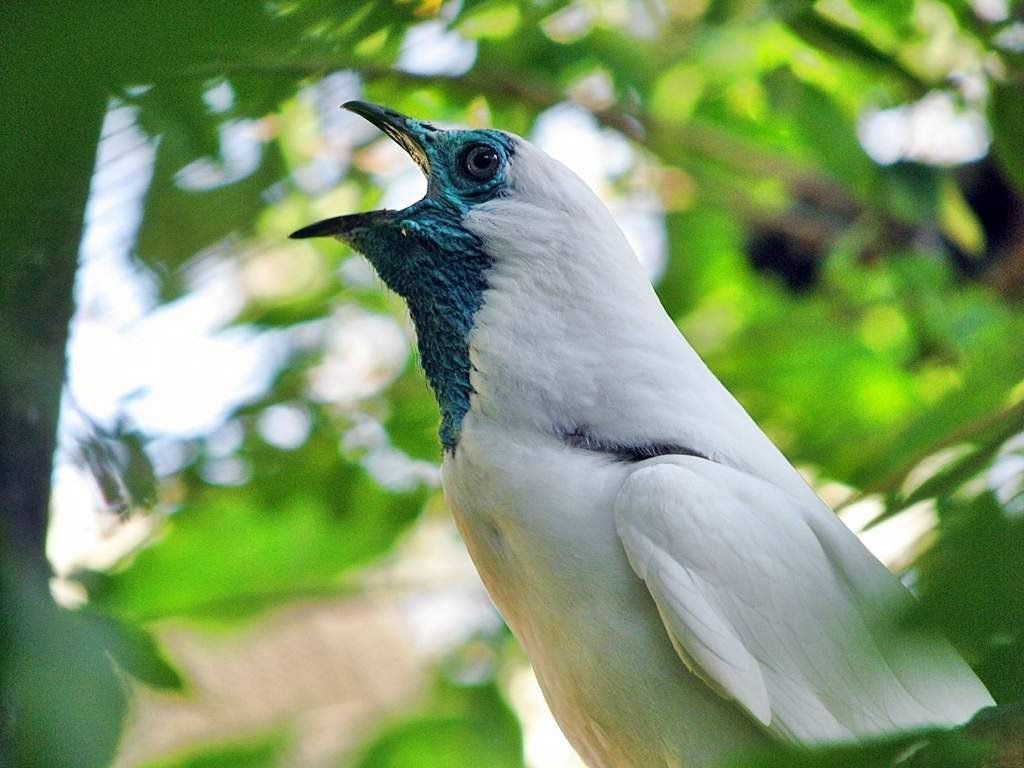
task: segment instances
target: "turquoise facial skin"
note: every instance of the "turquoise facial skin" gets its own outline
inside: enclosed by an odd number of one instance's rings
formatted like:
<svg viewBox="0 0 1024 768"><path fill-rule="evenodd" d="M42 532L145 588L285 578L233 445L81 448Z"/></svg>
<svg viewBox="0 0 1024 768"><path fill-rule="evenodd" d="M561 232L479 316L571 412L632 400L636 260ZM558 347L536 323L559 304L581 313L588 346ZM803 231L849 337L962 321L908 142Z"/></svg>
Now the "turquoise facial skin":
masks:
<svg viewBox="0 0 1024 768"><path fill-rule="evenodd" d="M367 257L387 286L405 298L416 329L421 363L441 410L440 440L445 450L455 451L462 421L469 408L471 386L468 336L487 287L487 274L492 261L477 238L462 226L463 217L473 207L502 194L514 148L511 138L502 132L490 130L445 130L366 102L348 102L344 107L367 118L405 149L428 177L426 197L401 211L382 210L327 219L292 233L293 238L333 236Z"/></svg>

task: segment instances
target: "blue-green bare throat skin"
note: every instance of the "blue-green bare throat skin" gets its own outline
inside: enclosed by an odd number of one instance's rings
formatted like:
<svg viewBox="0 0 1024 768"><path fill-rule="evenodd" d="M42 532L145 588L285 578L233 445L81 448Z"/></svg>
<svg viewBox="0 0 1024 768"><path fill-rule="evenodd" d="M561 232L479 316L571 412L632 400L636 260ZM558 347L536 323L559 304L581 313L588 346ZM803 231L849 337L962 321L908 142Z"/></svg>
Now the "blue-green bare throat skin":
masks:
<svg viewBox="0 0 1024 768"><path fill-rule="evenodd" d="M472 393L468 337L487 286L487 273L491 263L478 238L462 226L463 217L474 206L500 195L505 186L507 167L513 152L512 138L494 130L443 130L378 106L361 102L349 102L345 108L364 116L406 149L428 178L427 196L402 211L383 210L337 217L314 224L293 233L292 237L334 236L366 256L386 284L405 299L417 331L421 363L441 410L440 441L446 450L454 450Z"/></svg>

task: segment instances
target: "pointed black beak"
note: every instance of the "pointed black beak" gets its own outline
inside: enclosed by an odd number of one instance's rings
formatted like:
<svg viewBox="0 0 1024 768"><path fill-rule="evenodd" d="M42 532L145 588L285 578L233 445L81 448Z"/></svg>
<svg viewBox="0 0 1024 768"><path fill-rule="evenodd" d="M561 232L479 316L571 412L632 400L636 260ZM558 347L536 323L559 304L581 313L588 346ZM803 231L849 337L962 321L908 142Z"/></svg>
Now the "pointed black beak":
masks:
<svg viewBox="0 0 1024 768"><path fill-rule="evenodd" d="M333 237L343 240L351 233L357 230L370 228L384 223L390 220L395 211L387 210L378 210L369 212L344 215L325 219L299 229L288 235L292 239L302 239L318 237Z"/></svg>
<svg viewBox="0 0 1024 768"><path fill-rule="evenodd" d="M425 146L431 135L440 130L428 123L415 120L393 110L363 101L350 101L341 106L345 109L363 117L381 130L404 149L422 170L425 175L429 175L429 160Z"/></svg>
<svg viewBox="0 0 1024 768"><path fill-rule="evenodd" d="M390 109L362 101L349 101L341 107L363 117L381 130L404 149L429 178L429 157L425 147L439 129L428 123L415 120ZM393 211L381 210L335 217L311 224L292 233L290 237L294 239L329 236L344 240L349 233L384 223L393 215Z"/></svg>

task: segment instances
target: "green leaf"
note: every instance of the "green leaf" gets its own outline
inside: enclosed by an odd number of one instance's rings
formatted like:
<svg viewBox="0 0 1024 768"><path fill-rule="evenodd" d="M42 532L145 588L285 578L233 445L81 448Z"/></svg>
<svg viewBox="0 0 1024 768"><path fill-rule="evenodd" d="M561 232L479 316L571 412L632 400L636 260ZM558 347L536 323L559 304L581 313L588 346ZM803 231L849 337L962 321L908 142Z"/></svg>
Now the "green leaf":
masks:
<svg viewBox="0 0 1024 768"><path fill-rule="evenodd" d="M508 0L492 0L476 5L462 15L456 26L458 32L469 39L488 39L499 40L507 38L514 34L519 27L521 19L520 9L517 4Z"/></svg>
<svg viewBox="0 0 1024 768"><path fill-rule="evenodd" d="M163 125L152 183L146 197L143 219L135 254L164 278L165 296L175 297L182 287L176 283L175 271L202 250L230 236L248 232L262 210L267 190L286 175L286 169L275 141L254 148L259 156L257 167L242 178L211 188L187 189L182 186L179 172L194 161L202 159L217 166L223 161L224 147L215 157L196 155L180 123Z"/></svg>
<svg viewBox="0 0 1024 768"><path fill-rule="evenodd" d="M909 745L921 738L902 737L859 746L825 747L811 750L795 747L779 746L753 754L742 759L729 763L729 768L892 768L901 754L905 753Z"/></svg>
<svg viewBox="0 0 1024 768"><path fill-rule="evenodd" d="M109 633L83 614L58 608L51 599L45 578L37 578L29 563L19 563L19 556L5 546L0 567L2 598L0 602L0 624L3 628L3 641L0 645L0 707L3 713L3 737L0 741L0 763L21 768L106 768L114 760L126 707L126 690L108 655Z"/></svg>
<svg viewBox="0 0 1024 768"><path fill-rule="evenodd" d="M91 611L84 611L83 614L103 632L107 651L118 665L137 679L156 689L182 691L186 685L180 674L171 663L151 632L136 625L118 621L114 618Z"/></svg>
<svg viewBox="0 0 1024 768"><path fill-rule="evenodd" d="M229 743L220 743L189 750L182 754L145 763L138 768L274 768L281 764L281 756L287 743L283 736L277 734L272 736L263 735Z"/></svg>
<svg viewBox="0 0 1024 768"><path fill-rule="evenodd" d="M685 123L692 114L704 91L706 80L700 66L692 63L682 62L667 70L656 80L649 104L651 115L655 118L671 124Z"/></svg>
<svg viewBox="0 0 1024 768"><path fill-rule="evenodd" d="M974 258L979 258L984 254L986 247L986 238L984 230L977 216L965 199L960 187L952 177L946 176L941 181L939 191L939 223L944 234L965 253Z"/></svg>
<svg viewBox="0 0 1024 768"><path fill-rule="evenodd" d="M795 34L809 44L840 59L883 73L912 93L923 92L924 84L895 58L861 37L857 33L819 15L810 3L791 3L792 10L784 14L784 22Z"/></svg>
<svg viewBox="0 0 1024 768"><path fill-rule="evenodd" d="M988 436L994 428L1009 434L1024 430L1024 419L1019 408L1001 410L1014 376L1019 376L1019 370L1014 372L1011 363L1009 369L980 371L961 389L957 389L908 422L885 441L866 447L861 453L855 469L849 476L853 484L875 492L890 492L900 485L907 473L923 459L950 445ZM966 462L961 468L971 466ZM941 482L941 475L935 481Z"/></svg>
<svg viewBox="0 0 1024 768"><path fill-rule="evenodd" d="M1010 644L1020 647L1024 634L1024 539L1024 520L1009 518L991 493L984 492L967 498L953 497L939 500L938 509L941 523L939 540L916 564L920 597L916 619L939 629L985 670L988 659ZM1005 677L986 677L984 681L999 699L1007 701L1021 700L1024 692L1019 686L1024 680L1018 671Z"/></svg>
<svg viewBox="0 0 1024 768"><path fill-rule="evenodd" d="M911 223L934 222L938 221L940 196L939 187L940 173L935 169L921 164L909 162L899 162L881 170L883 202L888 214L899 220Z"/></svg>
<svg viewBox="0 0 1024 768"><path fill-rule="evenodd" d="M813 153L817 163L833 177L855 192L860 199L868 199L878 179L878 168L868 157L857 138L854 121L841 107L834 96L793 76L789 70L779 70L766 80L772 93L774 105L784 114L792 116L795 132L802 146Z"/></svg>
<svg viewBox="0 0 1024 768"><path fill-rule="evenodd" d="M851 5L863 14L879 20L897 29L902 29L909 23L914 7L914 0L851 0Z"/></svg>
<svg viewBox="0 0 1024 768"><path fill-rule="evenodd" d="M315 434L297 451L283 451L255 444L248 453L254 474L249 483L238 487L203 487L192 493L185 506L165 520L160 537L121 569L102 579L84 577L93 605L129 621L142 622L171 617L190 617L223 621L241 618L296 597L336 592L344 571L382 554L421 511L425 490L394 494L384 489L361 468L338 455L335 442L323 434Z"/></svg>
<svg viewBox="0 0 1024 768"><path fill-rule="evenodd" d="M355 768L480 768L523 768L522 739L518 722L494 684L465 687L442 683L422 712L384 730L367 746L354 764Z"/></svg>
<svg viewBox="0 0 1024 768"><path fill-rule="evenodd" d="M733 343L707 357L710 365L793 460L808 461L824 469L829 476L844 478L862 461L866 445L878 439L881 428L904 419L914 406L913 377L893 360L866 347L854 327L829 314L829 308L809 302L760 319L734 337Z"/></svg>
<svg viewBox="0 0 1024 768"><path fill-rule="evenodd" d="M356 44L353 51L357 57L364 58L371 57L381 52L384 48L388 40L390 33L390 28L384 27L365 37Z"/></svg>
<svg viewBox="0 0 1024 768"><path fill-rule="evenodd" d="M1024 86L1020 83L997 83L993 85L989 103L989 119L993 129L993 154L1006 178L1015 186L1018 193L1024 195L1024 141L1021 141L1021 126L1024 126Z"/></svg>
<svg viewBox="0 0 1024 768"><path fill-rule="evenodd" d="M671 317L678 318L710 299L728 292L729 297L744 296L758 289L743 251L744 235L741 222L730 211L705 205L681 213L669 214L666 218L666 231L669 241L669 261L662 279L657 286L658 296ZM725 322L717 319L708 331L717 340L730 330ZM690 339L699 347L706 346L700 338Z"/></svg>
<svg viewBox="0 0 1024 768"><path fill-rule="evenodd" d="M1006 441L1024 429L1024 417L1015 417L1015 411L1024 414L1024 409L1018 408L1000 412L996 418L987 420L965 437L973 443L981 443L976 447L971 447L954 460L943 466L933 475L924 481L900 502L900 506L909 506L924 499L949 496L957 489L973 479L982 471L990 466L998 451Z"/></svg>
<svg viewBox="0 0 1024 768"><path fill-rule="evenodd" d="M384 423L393 445L414 458L435 461L440 459L440 446L438 436L440 417L439 411L421 368L416 364L409 364L402 375L387 389L386 406L388 413Z"/></svg>

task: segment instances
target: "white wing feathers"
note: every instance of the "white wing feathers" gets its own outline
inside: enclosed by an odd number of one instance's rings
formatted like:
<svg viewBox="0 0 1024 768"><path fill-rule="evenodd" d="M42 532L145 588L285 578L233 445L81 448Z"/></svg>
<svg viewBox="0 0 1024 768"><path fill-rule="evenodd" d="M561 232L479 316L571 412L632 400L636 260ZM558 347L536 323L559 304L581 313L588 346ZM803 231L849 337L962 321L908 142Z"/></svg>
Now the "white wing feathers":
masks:
<svg viewBox="0 0 1024 768"><path fill-rule="evenodd" d="M910 599L902 587L823 504L812 507L769 483L726 466L691 457L676 457L634 472L623 485L615 505L616 524L631 565L648 586L677 651L688 667L720 694L734 701L774 733L805 744L875 736L899 729L958 724L992 701L984 687L945 641L900 630L882 620L882 612Z"/></svg>

